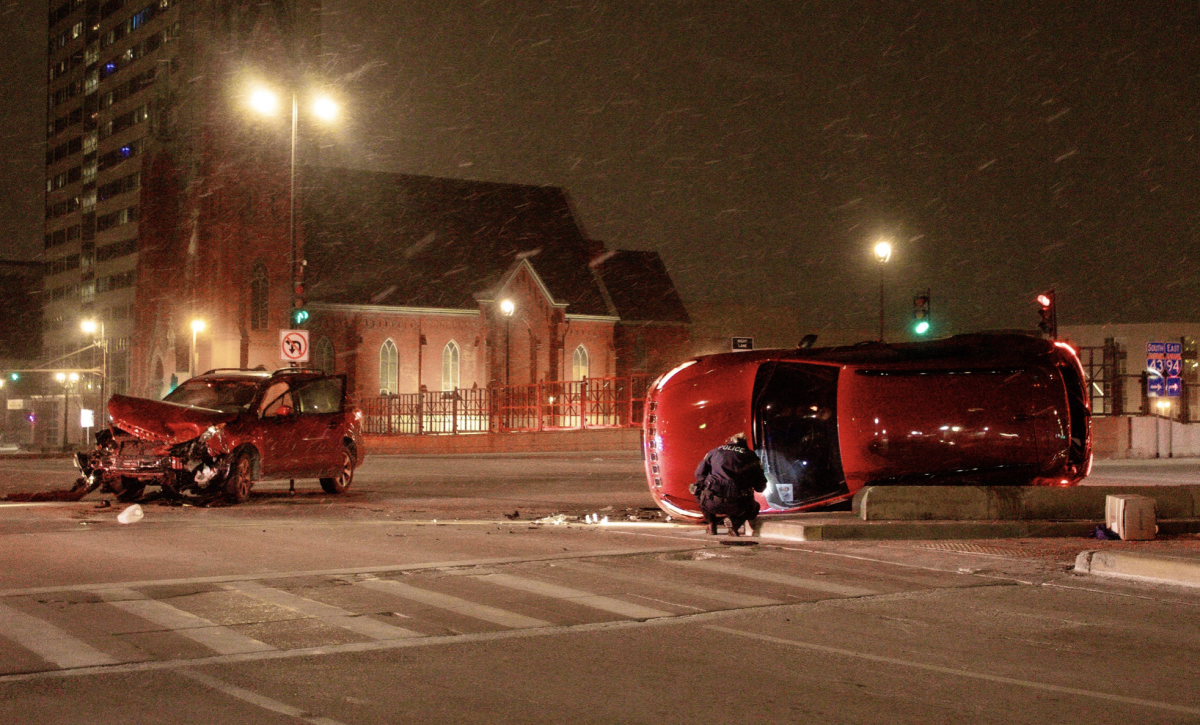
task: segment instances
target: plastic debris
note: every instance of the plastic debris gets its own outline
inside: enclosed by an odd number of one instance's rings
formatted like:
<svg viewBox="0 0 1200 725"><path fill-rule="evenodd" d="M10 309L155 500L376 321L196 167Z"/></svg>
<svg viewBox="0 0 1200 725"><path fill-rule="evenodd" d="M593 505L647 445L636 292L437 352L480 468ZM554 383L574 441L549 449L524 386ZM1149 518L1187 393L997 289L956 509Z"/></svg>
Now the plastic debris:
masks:
<svg viewBox="0 0 1200 725"><path fill-rule="evenodd" d="M130 524L138 522L144 518L144 512L142 508L139 504L133 504L122 511L117 517L117 521L122 524Z"/></svg>
<svg viewBox="0 0 1200 725"><path fill-rule="evenodd" d="M556 514L535 520L534 523L540 524L559 525L564 525L568 523L568 517L564 514Z"/></svg>

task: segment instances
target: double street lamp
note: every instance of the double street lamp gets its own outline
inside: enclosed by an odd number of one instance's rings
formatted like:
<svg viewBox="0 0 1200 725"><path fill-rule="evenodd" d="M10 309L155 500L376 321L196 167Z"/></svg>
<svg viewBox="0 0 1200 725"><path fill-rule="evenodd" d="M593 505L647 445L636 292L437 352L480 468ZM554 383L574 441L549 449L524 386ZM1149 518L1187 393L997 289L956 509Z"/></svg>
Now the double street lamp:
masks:
<svg viewBox="0 0 1200 725"><path fill-rule="evenodd" d="M291 95L289 178L289 237L291 253L291 281L294 298L298 299L302 292L302 266L299 259L296 232L296 174L297 142L299 119L299 96L294 88ZM281 104L279 97L274 91L264 87L259 87L251 92L249 99L250 107L261 115L272 117L276 115ZM313 98L309 108L313 116L323 122L333 121L340 112L337 103L327 96L318 95Z"/></svg>

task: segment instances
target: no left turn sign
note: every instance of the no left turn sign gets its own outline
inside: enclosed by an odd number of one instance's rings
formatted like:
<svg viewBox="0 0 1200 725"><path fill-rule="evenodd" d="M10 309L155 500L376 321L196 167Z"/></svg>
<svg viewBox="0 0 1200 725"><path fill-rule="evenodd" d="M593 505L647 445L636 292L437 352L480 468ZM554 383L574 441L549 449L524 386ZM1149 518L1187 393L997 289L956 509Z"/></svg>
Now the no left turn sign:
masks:
<svg viewBox="0 0 1200 725"><path fill-rule="evenodd" d="M281 359L288 362L309 362L309 330L280 330L280 347Z"/></svg>

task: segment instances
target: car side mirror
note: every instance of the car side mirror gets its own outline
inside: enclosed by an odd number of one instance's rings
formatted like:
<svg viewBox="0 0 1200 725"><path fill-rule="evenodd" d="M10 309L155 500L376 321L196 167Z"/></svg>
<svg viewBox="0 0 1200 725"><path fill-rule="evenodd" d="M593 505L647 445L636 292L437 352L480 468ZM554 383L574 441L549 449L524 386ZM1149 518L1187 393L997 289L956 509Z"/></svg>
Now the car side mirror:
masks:
<svg viewBox="0 0 1200 725"><path fill-rule="evenodd" d="M294 411L292 407L285 405L281 405L276 410L276 416L283 417L292 415Z"/></svg>

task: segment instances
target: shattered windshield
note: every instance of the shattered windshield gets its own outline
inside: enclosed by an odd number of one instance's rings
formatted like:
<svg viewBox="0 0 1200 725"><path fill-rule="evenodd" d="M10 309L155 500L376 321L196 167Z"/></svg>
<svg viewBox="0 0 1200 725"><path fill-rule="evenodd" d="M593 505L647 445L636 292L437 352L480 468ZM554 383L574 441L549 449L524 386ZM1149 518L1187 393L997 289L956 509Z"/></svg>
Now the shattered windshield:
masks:
<svg viewBox="0 0 1200 725"><path fill-rule="evenodd" d="M165 397L164 401L192 407L198 407L226 412L237 412L247 409L252 402L260 386L260 382L252 380L203 380L191 379L181 384Z"/></svg>

